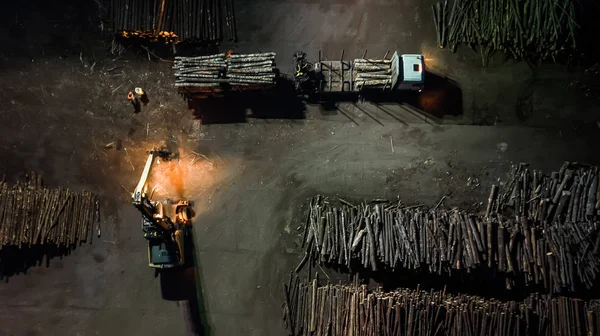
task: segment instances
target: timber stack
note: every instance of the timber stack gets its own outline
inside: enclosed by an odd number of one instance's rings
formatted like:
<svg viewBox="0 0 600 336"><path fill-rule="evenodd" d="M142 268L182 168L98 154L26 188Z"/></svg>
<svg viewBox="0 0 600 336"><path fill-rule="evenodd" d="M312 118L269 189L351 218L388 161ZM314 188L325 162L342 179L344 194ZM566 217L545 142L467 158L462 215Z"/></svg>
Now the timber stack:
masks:
<svg viewBox="0 0 600 336"><path fill-rule="evenodd" d="M276 84L277 75L277 71L275 67L275 53L271 52L270 53L250 54L220 54L204 56L190 57L176 57L174 67L176 80L174 85L179 88L180 92L202 92L206 91L219 92L230 90L243 90L254 87L264 87Z"/></svg>
<svg viewBox="0 0 600 336"><path fill-rule="evenodd" d="M205 88L211 90L216 90L220 87L220 83L224 80L223 75L227 66L225 53L213 55L192 57L175 57L174 66L176 80L175 87L182 87Z"/></svg>
<svg viewBox="0 0 600 336"><path fill-rule="evenodd" d="M230 85L235 86L246 86L259 84L260 85L264 84L269 85L275 84L276 77L275 60L276 53L272 52L267 53L249 54L231 54L227 59L227 66L225 75L228 80Z"/></svg>
<svg viewBox="0 0 600 336"><path fill-rule="evenodd" d="M399 269L459 277L461 273L477 272L481 276L496 279L503 274L508 290L515 285L525 285L544 289L548 293L574 292L592 288L600 275L600 262L597 255L600 251L600 241L598 215L599 204L598 168L566 162L558 172L546 175L522 164L514 167L509 181L500 186L492 186L485 213L471 213L455 209L409 207L379 200L355 205L342 199L331 199L318 196L311 200L305 225L303 243L305 255L296 271L298 272L307 261L315 261L323 265L344 266L351 270L394 271Z"/></svg>
<svg viewBox="0 0 600 336"><path fill-rule="evenodd" d="M600 321L600 300L584 301L572 298L531 295L522 302L510 301L506 302L467 295L452 295L442 291L426 291L407 289L385 292L380 289L370 290L364 285L320 285L316 279L302 281L293 274L284 286L286 301L284 305L284 322L291 335L349 335L353 336L390 335L568 335L596 335Z"/></svg>
<svg viewBox="0 0 600 336"><path fill-rule="evenodd" d="M363 89L377 88L381 89L392 88L392 69L391 67L392 61L388 59L366 59L355 59L353 66L353 73L355 86L357 91Z"/></svg>
<svg viewBox="0 0 600 336"><path fill-rule="evenodd" d="M78 193L67 188L49 189L42 186L40 175L32 174L26 183L18 183L14 185L10 185L4 182L0 182L0 249L4 247L27 247L38 245L52 244L61 247L70 247L82 242L88 241L99 218L99 203L97 197L91 193L86 191Z"/></svg>
<svg viewBox="0 0 600 336"><path fill-rule="evenodd" d="M480 51L483 64L486 65L491 54L498 50L503 51L518 59L525 58L544 60L550 57L554 59L562 53L575 51L577 47L576 40L578 27L576 8L579 2L567 0L529 0L525 1L497 0L480 1L460 0L445 1L432 5L433 18L437 36L437 43L441 49L447 46L454 52L458 44L463 43L473 48L477 46Z"/></svg>
<svg viewBox="0 0 600 336"><path fill-rule="evenodd" d="M107 17L114 32L121 33L123 37L151 39L163 38L168 43L178 41L197 42L219 42L226 38L231 41L237 41L237 34L234 4L234 0L157 0L153 1L143 0L111 0Z"/></svg>

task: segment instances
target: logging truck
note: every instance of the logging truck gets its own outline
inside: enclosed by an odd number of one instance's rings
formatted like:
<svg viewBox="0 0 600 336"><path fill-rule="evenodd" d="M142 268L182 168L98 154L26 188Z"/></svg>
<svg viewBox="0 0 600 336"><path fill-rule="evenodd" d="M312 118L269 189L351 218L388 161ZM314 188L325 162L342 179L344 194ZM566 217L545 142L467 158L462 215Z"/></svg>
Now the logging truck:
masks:
<svg viewBox="0 0 600 336"><path fill-rule="evenodd" d="M351 93L360 94L369 91L421 91L424 85L425 73L423 56L419 54L411 54L399 55L396 51L388 60L387 55L382 59L368 59L364 57L350 61L344 61L343 56L337 61L322 60L320 51L318 61L313 64L308 61L304 52L299 51L294 54L295 72L293 78L296 93L300 95L323 96L336 93ZM175 84L179 91L189 97L201 97L220 96L237 91L263 91L276 87L280 80L279 71L275 67L275 53L235 54L229 53L192 57L176 57L174 65L176 79Z"/></svg>
<svg viewBox="0 0 600 336"><path fill-rule="evenodd" d="M366 59L365 57L351 61L343 61L343 51L340 60L333 61L322 60L319 52L319 59L314 65L306 60L306 54L300 51L294 54L296 72L294 76L298 93L316 94L325 95L329 93L359 93L371 90L380 90L384 91L405 90L422 91L425 78L423 56L418 54L412 54L400 55L395 51L391 59L387 59L387 55L382 59Z"/></svg>

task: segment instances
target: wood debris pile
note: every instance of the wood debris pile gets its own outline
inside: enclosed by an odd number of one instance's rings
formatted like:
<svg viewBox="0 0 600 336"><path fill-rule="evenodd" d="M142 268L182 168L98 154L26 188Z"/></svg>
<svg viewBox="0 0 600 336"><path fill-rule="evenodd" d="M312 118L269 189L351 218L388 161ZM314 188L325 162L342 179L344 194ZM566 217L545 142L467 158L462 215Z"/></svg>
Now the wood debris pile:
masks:
<svg viewBox="0 0 600 336"><path fill-rule="evenodd" d="M64 188L50 189L42 187L40 177L32 174L31 178L25 183L10 185L4 182L0 183L0 247L14 246L19 248L37 245L51 244L68 247L88 240L94 225L99 218L99 203L96 197L91 193L86 191L79 193Z"/></svg>
<svg viewBox="0 0 600 336"><path fill-rule="evenodd" d="M239 87L272 85L276 82L275 53L249 54L236 54L228 55L223 53L214 55L191 57L176 57L174 65L176 81L174 86L185 89L201 89L220 90L223 85L233 88Z"/></svg>
<svg viewBox="0 0 600 336"><path fill-rule="evenodd" d="M477 1L469 0L454 0L446 1L432 5L433 17L437 35L437 44L442 48L449 45L452 51L456 50L457 43L465 43L472 47L478 46L482 55L482 61L486 66L489 55L495 51L500 50L511 54L516 58L532 58L544 60L550 57L557 57L561 52L575 50L578 25L576 21L576 6L579 1L561 0L528 0L524 1L498 0Z"/></svg>
<svg viewBox="0 0 600 336"><path fill-rule="evenodd" d="M404 207L400 204L381 202L364 203L355 205L341 199L329 199L318 196L311 201L305 227L303 245L307 251L297 271L310 259L324 265L342 265L351 270L362 267L374 271L403 269L455 276L477 270L479 274L493 279L500 275L505 276L507 289L517 284L543 287L549 293L571 292L592 288L600 274L600 264L597 255L600 249L600 241L598 217L598 168L567 163L557 172L547 175L523 165L515 166L509 181L500 187L493 185L485 213L470 213L456 209Z"/></svg>
<svg viewBox="0 0 600 336"><path fill-rule="evenodd" d="M532 295L522 302L511 301L507 302L466 295L453 295L440 291L426 291L403 289L388 292L368 290L365 285L328 285L320 286L316 279L309 282L300 281L298 277L292 276L285 286L284 322L292 335L342 335L346 336L379 335L595 335L600 325L600 300L585 301L564 297L552 298L545 296Z"/></svg>

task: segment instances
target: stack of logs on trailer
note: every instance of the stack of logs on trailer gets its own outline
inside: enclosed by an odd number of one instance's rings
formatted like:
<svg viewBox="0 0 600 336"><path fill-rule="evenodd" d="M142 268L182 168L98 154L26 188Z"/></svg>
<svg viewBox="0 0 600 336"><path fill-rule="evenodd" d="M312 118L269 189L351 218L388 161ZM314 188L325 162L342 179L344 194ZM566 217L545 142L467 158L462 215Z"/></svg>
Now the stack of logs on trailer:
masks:
<svg viewBox="0 0 600 336"><path fill-rule="evenodd" d="M391 60L387 59L382 59L355 59L352 67L354 80L355 91L359 91L362 89L392 89L392 73Z"/></svg>
<svg viewBox="0 0 600 336"><path fill-rule="evenodd" d="M121 33L127 37L134 37L154 39L158 37L168 38L170 43L173 36L177 41L200 42L206 41L219 42L226 38L231 41L237 41L236 24L233 0L111 0L109 14L109 21L114 32Z"/></svg>
<svg viewBox="0 0 600 336"><path fill-rule="evenodd" d="M297 276L291 276L289 282L284 285L284 292L286 299L284 307L284 322L291 335L342 335L346 336L405 335L499 335L596 335L600 326L600 300L585 301L578 299L563 297L554 298L546 295L530 295L522 302L487 299L478 296L448 294L445 290L428 291L401 289L389 292L368 290L365 285L320 285L317 280L301 281Z"/></svg>
<svg viewBox="0 0 600 336"><path fill-rule="evenodd" d="M220 93L228 91L239 91L265 88L276 84L277 76L277 71L275 67L275 53L247 54L221 54L192 57L176 57L174 65L176 79L175 84L181 93L193 94L198 93Z"/></svg>
<svg viewBox="0 0 600 336"><path fill-rule="evenodd" d="M91 192L73 192L67 188L49 189L42 186L39 175L32 174L30 179L25 183L10 185L4 182L0 183L0 248L13 246L18 248L38 245L51 244L61 247L69 247L88 240L91 236L99 217L99 201Z"/></svg>

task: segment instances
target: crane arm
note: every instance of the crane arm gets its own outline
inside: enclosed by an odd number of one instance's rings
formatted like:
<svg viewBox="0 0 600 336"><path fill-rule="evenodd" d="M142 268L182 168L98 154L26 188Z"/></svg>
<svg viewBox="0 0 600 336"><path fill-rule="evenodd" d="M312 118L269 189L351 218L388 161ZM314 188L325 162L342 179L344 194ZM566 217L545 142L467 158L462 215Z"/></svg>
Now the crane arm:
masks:
<svg viewBox="0 0 600 336"><path fill-rule="evenodd" d="M155 154L153 150L149 154L143 171L137 186L134 191L132 197L133 205L137 205L141 204L146 197L146 195L148 180L151 169L154 162L154 158Z"/></svg>
<svg viewBox="0 0 600 336"><path fill-rule="evenodd" d="M161 228L169 231L173 229L173 224L169 218L163 215L161 205L157 208L147 197L148 180L154 161L156 155L167 155L162 151L150 151L140 179L132 195L132 203L142 214L147 220Z"/></svg>
<svg viewBox="0 0 600 336"><path fill-rule="evenodd" d="M150 151L140 179L132 195L132 204L141 212L144 219L142 222L142 229L144 233L144 238L148 239L149 248L148 253L150 266L158 268L179 266L185 264L184 237L187 231L186 226L191 218L188 201L179 201L174 208L175 216L173 220L164 214L163 209L163 204L158 202L152 202L147 194L149 176L156 156L169 160L171 153L165 150L159 150L155 149Z"/></svg>

